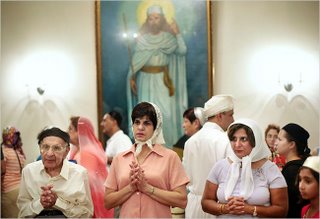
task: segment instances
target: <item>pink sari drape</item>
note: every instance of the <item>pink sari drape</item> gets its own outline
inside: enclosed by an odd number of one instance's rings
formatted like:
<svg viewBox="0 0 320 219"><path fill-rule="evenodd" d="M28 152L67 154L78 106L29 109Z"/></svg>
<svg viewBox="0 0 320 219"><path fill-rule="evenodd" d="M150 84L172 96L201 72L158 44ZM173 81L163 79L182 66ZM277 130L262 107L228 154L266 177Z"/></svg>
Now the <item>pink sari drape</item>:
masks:
<svg viewBox="0 0 320 219"><path fill-rule="evenodd" d="M106 165L106 160L105 153L101 144L95 136L93 127L90 121L86 118L80 117L78 124L78 133L80 153L80 160L79 164L86 168L88 170L91 194L94 206L94 218L113 218L114 213L113 209L109 210L104 208L104 195L105 189L103 185L108 175Z"/></svg>

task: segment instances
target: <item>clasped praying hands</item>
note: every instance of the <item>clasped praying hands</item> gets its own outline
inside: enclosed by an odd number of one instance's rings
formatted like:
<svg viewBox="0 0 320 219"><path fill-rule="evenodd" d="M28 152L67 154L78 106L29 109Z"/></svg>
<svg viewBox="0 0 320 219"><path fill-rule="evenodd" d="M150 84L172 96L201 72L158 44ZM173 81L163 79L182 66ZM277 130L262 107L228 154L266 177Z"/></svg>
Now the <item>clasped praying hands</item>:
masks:
<svg viewBox="0 0 320 219"><path fill-rule="evenodd" d="M130 163L129 165L131 169L130 172L130 184L133 191L138 191L149 195L152 194L153 186L152 186L149 184L148 183L144 173L144 171L141 167L136 161L132 161L131 165Z"/></svg>
<svg viewBox="0 0 320 219"><path fill-rule="evenodd" d="M42 192L40 198L40 202L44 208L50 208L54 206L58 197L57 198L57 194L52 190L53 186L54 185L50 185L46 186L41 186Z"/></svg>
<svg viewBox="0 0 320 219"><path fill-rule="evenodd" d="M226 210L227 208L230 214L238 215L245 214L244 208L245 204L245 201L243 197L237 196L233 196L228 198L228 203L226 205Z"/></svg>

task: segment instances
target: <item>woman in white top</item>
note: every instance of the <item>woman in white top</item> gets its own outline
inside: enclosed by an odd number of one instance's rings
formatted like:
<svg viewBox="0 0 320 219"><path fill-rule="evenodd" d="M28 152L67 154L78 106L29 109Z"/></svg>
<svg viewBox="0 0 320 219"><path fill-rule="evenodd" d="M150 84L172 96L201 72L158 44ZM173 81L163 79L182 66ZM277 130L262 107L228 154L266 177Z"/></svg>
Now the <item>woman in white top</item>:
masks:
<svg viewBox="0 0 320 219"><path fill-rule="evenodd" d="M270 155L270 150L264 142L262 131L258 126L255 121L248 119L241 119L231 124L228 129L228 136L233 150L233 154L225 159L218 161L214 166L210 172L207 180L202 200L202 207L205 212L223 217L232 217L236 216L245 217L284 217L287 212L288 205L287 186L285 180L277 166L268 159Z"/></svg>

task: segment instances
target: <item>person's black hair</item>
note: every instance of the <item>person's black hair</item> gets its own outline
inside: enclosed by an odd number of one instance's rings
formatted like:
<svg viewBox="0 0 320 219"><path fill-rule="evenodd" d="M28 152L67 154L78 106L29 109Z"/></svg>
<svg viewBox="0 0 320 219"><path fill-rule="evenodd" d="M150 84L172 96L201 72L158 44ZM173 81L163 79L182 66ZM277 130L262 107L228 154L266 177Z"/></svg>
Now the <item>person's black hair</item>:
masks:
<svg viewBox="0 0 320 219"><path fill-rule="evenodd" d="M109 115L115 120L116 120L118 126L120 127L121 126L122 118L121 114L118 112L113 110L113 111L108 112Z"/></svg>
<svg viewBox="0 0 320 219"><path fill-rule="evenodd" d="M197 119L194 112L194 108L190 108L186 110L183 114L183 118L186 118L192 123Z"/></svg>
<svg viewBox="0 0 320 219"><path fill-rule="evenodd" d="M314 170L310 168L305 166L301 166L299 170L297 176L296 174L295 185L298 189L299 188L300 176L300 174L301 170L306 169L310 170L311 173L315 178L319 185L319 173ZM298 203L300 204L302 203L306 204L306 200L303 199L300 193L299 194L299 199Z"/></svg>
<svg viewBox="0 0 320 219"><path fill-rule="evenodd" d="M138 104L133 108L131 116L132 123L134 123L135 119L145 117L143 116L147 116L151 121L153 124L155 130L157 126L157 117L156 112L154 108L151 103L146 102L142 102Z"/></svg>
<svg viewBox="0 0 320 219"><path fill-rule="evenodd" d="M308 139L310 135L309 135L308 131L299 125L294 123L289 123L282 128L285 132L285 136L289 142L292 141L294 141L296 145L296 150L298 155L303 161L307 159L306 158L310 156L310 152L311 152L310 148L308 146Z"/></svg>

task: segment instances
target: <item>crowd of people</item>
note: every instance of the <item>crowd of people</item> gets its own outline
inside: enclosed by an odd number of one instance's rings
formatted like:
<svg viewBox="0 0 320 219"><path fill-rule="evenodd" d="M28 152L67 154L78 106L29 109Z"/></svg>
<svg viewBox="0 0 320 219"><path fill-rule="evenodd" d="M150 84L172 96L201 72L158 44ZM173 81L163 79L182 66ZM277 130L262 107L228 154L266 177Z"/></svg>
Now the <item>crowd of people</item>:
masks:
<svg viewBox="0 0 320 219"><path fill-rule="evenodd" d="M201 107L194 107L187 109L186 68L185 64L186 46L176 22L168 23L160 6L154 5L146 9L146 22L142 25L137 42L136 49L131 61L127 80L127 98L128 112L131 116L132 139L121 130L122 115L118 112L112 110L104 115L100 124L103 132L108 138L105 149L97 138L91 121L83 116L71 116L67 132L57 127L46 127L40 131L37 137L40 156L36 161L27 164L20 132L17 128L9 126L2 130L1 157L1 218L27 217L58 218L119 218L171 218L177 214L186 218L249 217L319 218L319 187L320 157L318 153L312 155L308 143L309 134L306 129L295 123L288 123L281 128L276 124L268 124L264 133L255 120L244 118L234 120L234 98L229 95L214 95ZM185 134L177 141L181 125Z"/></svg>
<svg viewBox="0 0 320 219"><path fill-rule="evenodd" d="M173 207L184 211L184 218L237 217L262 217L319 218L319 187L320 157L318 153L311 157L308 145L309 132L296 123L289 123L281 128L274 124L269 124L264 133L254 120L245 118L234 120L233 115L234 109L233 98L228 95L216 95L209 99L202 108L189 108L183 116L186 121L183 126L186 135L190 135L184 144L182 160L174 150L167 148L163 134L163 118L160 109L156 104L149 102L138 103L132 110L131 117L133 136L133 144L125 146L127 137L120 128L121 115L113 111L105 114L100 124L108 138L105 150L95 135L93 126L89 119L81 116L71 116L68 131L64 131L57 127L45 127L37 136L41 159L26 165L20 132L16 127L7 127L2 131L1 164L1 218L28 217L77 217L110 218L119 217L142 218L174 218ZM108 159L107 147L112 147L112 159ZM125 140L119 140L122 135Z"/></svg>

